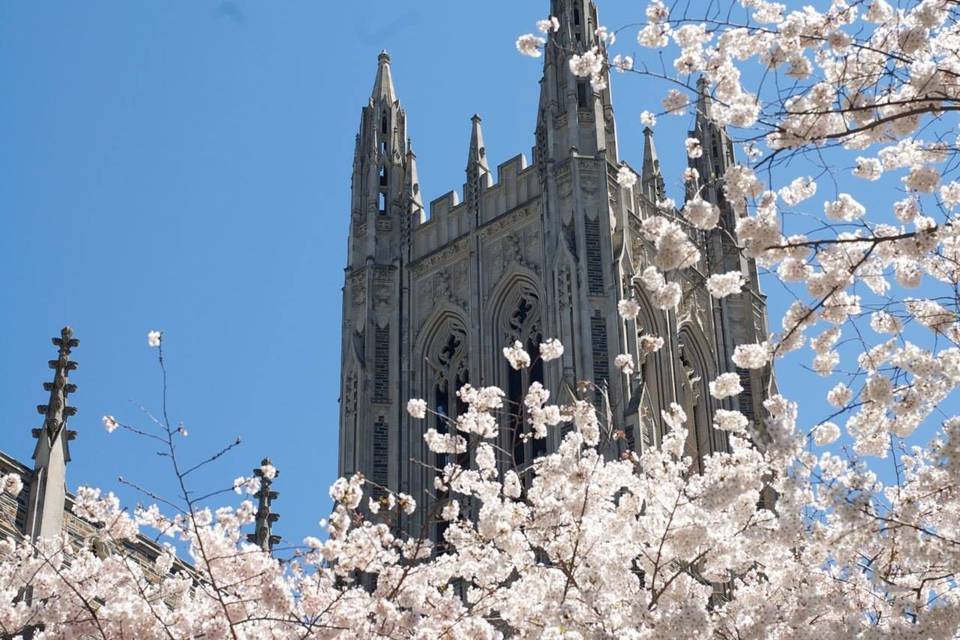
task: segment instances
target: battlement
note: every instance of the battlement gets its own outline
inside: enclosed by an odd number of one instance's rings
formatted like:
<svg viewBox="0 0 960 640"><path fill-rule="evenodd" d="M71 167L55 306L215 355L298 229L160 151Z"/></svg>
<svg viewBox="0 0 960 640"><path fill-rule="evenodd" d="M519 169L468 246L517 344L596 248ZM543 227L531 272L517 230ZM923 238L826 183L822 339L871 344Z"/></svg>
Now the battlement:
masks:
<svg viewBox="0 0 960 640"><path fill-rule="evenodd" d="M461 202L458 191L450 191L432 200L429 204L429 218L424 221L415 220L413 230L413 251L415 258L424 256L467 234L475 228L480 227L540 195L541 187L535 165L528 165L525 155L521 153L499 164L496 169L497 181L483 186L480 196L479 220L473 217L466 202Z"/></svg>

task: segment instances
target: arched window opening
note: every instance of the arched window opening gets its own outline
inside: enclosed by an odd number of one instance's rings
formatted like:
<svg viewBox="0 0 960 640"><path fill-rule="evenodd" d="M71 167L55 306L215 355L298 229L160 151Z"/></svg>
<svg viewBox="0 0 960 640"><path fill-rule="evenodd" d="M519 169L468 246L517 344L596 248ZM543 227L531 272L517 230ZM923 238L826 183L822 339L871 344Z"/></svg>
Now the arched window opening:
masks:
<svg viewBox="0 0 960 640"><path fill-rule="evenodd" d="M386 198L386 194L381 191L378 195L378 210L380 214L387 214Z"/></svg>
<svg viewBox="0 0 960 640"><path fill-rule="evenodd" d="M687 426L688 432L686 452L693 460L693 470L699 473L703 472L704 458L715 451L712 435L713 428L710 423L709 396L706 389L707 379L701 360L691 346L682 344L680 356L682 368L681 381L683 406L688 418Z"/></svg>
<svg viewBox="0 0 960 640"><path fill-rule="evenodd" d="M388 133L388 117L386 113L383 113L381 120L381 133L385 135Z"/></svg>
<svg viewBox="0 0 960 640"><path fill-rule="evenodd" d="M515 371L505 360L501 359L505 377L507 434L506 450L512 453L512 466L519 469L546 452L546 440L533 438L523 401L533 381L543 383L543 365L539 355L539 346L543 339L540 327L540 313L539 300L532 290L526 289L516 294L511 304L503 305L504 312L500 322L503 345L498 345L497 349L519 341L530 356L532 365Z"/></svg>
<svg viewBox="0 0 960 640"><path fill-rule="evenodd" d="M381 165L379 171L379 182L380 186L384 186L384 187L388 185L388 175L387 170L385 166Z"/></svg>
<svg viewBox="0 0 960 640"><path fill-rule="evenodd" d="M590 107L589 95L590 89L585 81L577 81L577 95L578 107L582 109Z"/></svg>
<svg viewBox="0 0 960 640"><path fill-rule="evenodd" d="M454 424L458 415L466 411L466 404L457 396L457 391L469 382L469 373L466 335L462 325L458 322L453 322L439 333L437 338L426 351L428 393L427 398L435 415L431 425L441 434L457 434ZM439 475L448 463L455 462L464 467L470 466L467 453L459 453L455 457L449 454L434 454L434 465ZM433 537L439 546L443 546L443 535L449 524L441 521L433 523Z"/></svg>

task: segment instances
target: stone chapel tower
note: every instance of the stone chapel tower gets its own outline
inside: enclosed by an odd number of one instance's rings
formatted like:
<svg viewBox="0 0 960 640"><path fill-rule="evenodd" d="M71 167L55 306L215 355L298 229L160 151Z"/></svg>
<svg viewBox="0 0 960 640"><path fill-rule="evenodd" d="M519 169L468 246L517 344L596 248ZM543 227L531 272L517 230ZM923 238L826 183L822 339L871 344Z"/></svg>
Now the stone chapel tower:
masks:
<svg viewBox="0 0 960 640"><path fill-rule="evenodd" d="M622 450L656 446L664 430L659 411L673 401L683 404L691 421L688 449L695 459L726 446L724 434L710 427L716 408L737 408L755 420L761 419L761 392L769 383L769 372L740 371L746 392L734 400L716 401L706 387L719 373L736 370L730 359L734 345L766 336L765 304L752 261L742 258L735 245L733 210L724 202L720 178L734 159L729 137L710 117L710 100L703 89L691 135L701 139L705 156L692 162L701 175L701 195L722 208L721 227L706 233L693 228L674 209L664 208L665 186L651 131L646 129L642 169L632 190L620 187L615 176L621 163L610 88L598 91L569 71L569 56L596 45L597 11L593 0L552 0L549 12L561 22L546 44L531 166L521 153L491 170L478 115L472 116L462 203L454 190L431 201L426 215L403 110L394 90L389 55L381 52L372 95L362 110L353 168L348 255L344 286L339 471L342 476L361 471L374 484L411 494L421 507L400 525L411 534L441 535L442 525L428 520L435 466L442 467L446 459L427 450L422 435L429 426L445 432L444 419L413 420L404 411L408 398L423 398L435 412L453 418L463 409L455 394L464 383L499 386L518 405L531 381L541 381L560 403L584 394L582 380L608 390L616 426L626 434L616 445ZM643 219L660 214L680 221L701 249L701 263L670 275L681 283L685 298L675 313L656 310L632 280L649 264L653 249L638 231ZM545 441L522 438L529 424L504 416L499 445L512 455L500 461L505 468L520 467L558 445L560 433L554 430ZM716 302L704 290L705 275L740 268L748 282L742 294ZM511 370L500 350L515 340L523 341L536 364L520 372ZM566 346L563 358L544 364L535 358L540 341L556 336ZM617 314L617 301L635 294L644 309L636 321L623 321ZM667 344L658 353L642 357L637 338L647 333L662 336ZM639 371L629 379L612 365L620 353L633 353Z"/></svg>

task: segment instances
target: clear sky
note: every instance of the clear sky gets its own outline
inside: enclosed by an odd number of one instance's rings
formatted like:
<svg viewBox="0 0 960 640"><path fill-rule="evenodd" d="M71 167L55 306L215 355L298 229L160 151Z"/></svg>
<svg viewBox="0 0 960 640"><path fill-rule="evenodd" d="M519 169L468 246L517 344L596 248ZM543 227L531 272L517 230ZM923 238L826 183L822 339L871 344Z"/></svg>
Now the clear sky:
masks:
<svg viewBox="0 0 960 640"><path fill-rule="evenodd" d="M69 485L90 484L117 491L130 506L141 498L115 481L119 474L168 496L173 490L165 461L149 443L119 432L108 436L99 420L105 413L135 424L147 424L137 405L159 409L159 374L145 335L153 328L165 331L172 415L190 430L182 451L187 462L202 459L240 434L245 444L194 480L199 493L226 485L270 455L280 471L277 531L292 543L313 532L330 507L326 489L336 476L341 291L349 214L349 181L358 115L371 90L379 49L390 50L396 89L407 114L426 201L463 184L471 114L480 113L492 165L523 152L530 159L541 63L518 55L513 41L548 12L548 0L307 2L93 0L85 2L0 2L0 304L0 449L28 462L34 445L29 431L40 424L34 406L46 403L47 360L55 356L49 338L70 323L79 339L75 419ZM616 77L613 86L622 157L638 167L643 149L639 112L658 109L664 88L635 77ZM670 191L679 200L684 137L691 118L662 117L655 131ZM641 2L606 0L600 3L602 23L616 28L642 18ZM775 310L790 301L781 290L766 285ZM636 49L633 28L623 36L625 54ZM782 387L813 374L781 374Z"/></svg>

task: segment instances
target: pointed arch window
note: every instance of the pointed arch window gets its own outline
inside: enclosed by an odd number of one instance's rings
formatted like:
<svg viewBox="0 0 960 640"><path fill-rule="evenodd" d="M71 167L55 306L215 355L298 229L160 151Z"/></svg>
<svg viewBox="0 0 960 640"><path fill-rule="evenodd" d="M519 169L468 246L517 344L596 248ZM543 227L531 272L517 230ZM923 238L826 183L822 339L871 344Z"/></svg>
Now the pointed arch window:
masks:
<svg viewBox="0 0 960 640"><path fill-rule="evenodd" d="M543 365L539 355L539 346L543 339L541 327L541 312L539 296L529 286L515 291L502 308L502 314L498 321L502 344L496 346L498 355L501 348L519 341L530 356L532 362L531 366L517 370L513 369L505 359L499 358L504 373L506 397L506 435L505 450L512 453L512 466L521 468L534 459L546 454L546 439L531 439L530 426L526 419L523 401L531 384L535 382L543 383Z"/></svg>
<svg viewBox="0 0 960 640"><path fill-rule="evenodd" d="M466 411L467 407L457 395L457 391L470 382L467 337L462 323L458 320L450 321L439 331L425 353L426 374L425 378L426 390L425 396L433 412L430 424L438 433L445 434L455 432L454 424L458 415ZM455 462L464 467L470 466L467 454L458 454L454 457L448 454L434 454L434 467L441 471L448 463ZM440 522L434 524L433 539L439 543L443 542L443 535L448 523ZM432 478L428 478L428 482L432 482Z"/></svg>
<svg viewBox="0 0 960 640"><path fill-rule="evenodd" d="M724 447L724 443L717 439L724 437L724 432L713 428L711 423L713 411L707 385L711 376L700 351L695 345L691 336L682 333L680 346L682 402L684 410L688 417L687 427L688 433L686 452L694 461L693 469L699 473L703 472L704 457Z"/></svg>

